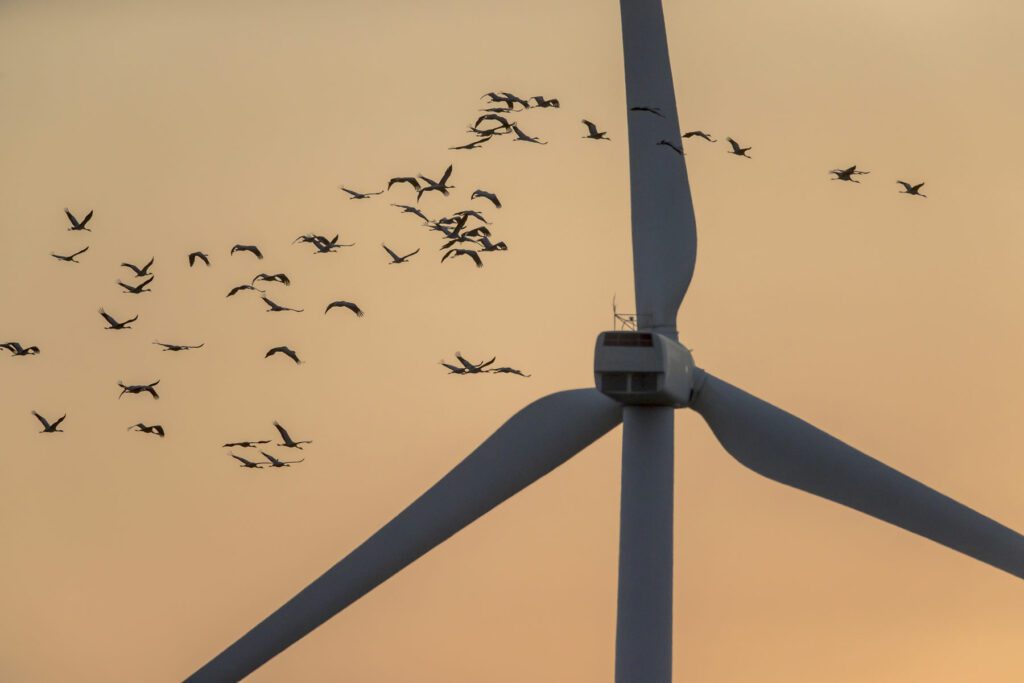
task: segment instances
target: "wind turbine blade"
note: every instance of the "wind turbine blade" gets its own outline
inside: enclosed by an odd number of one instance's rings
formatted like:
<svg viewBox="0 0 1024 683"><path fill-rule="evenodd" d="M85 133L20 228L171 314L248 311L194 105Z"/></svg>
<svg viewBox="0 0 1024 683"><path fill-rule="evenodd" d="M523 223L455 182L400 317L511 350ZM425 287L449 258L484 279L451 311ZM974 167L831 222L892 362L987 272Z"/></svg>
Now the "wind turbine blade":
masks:
<svg viewBox="0 0 1024 683"><path fill-rule="evenodd" d="M726 450L743 465L766 477L836 502L920 535L1024 579L1024 536L866 455L799 419L705 372L703 381L691 406L703 417Z"/></svg>
<svg viewBox="0 0 1024 683"><path fill-rule="evenodd" d="M615 683L671 683L672 657L673 531L674 408L626 406L623 413L623 438L615 679Z"/></svg>
<svg viewBox="0 0 1024 683"><path fill-rule="evenodd" d="M645 112L628 112L628 125L633 256L636 305L640 327L675 336L677 312L694 273L697 243L695 217L684 158L657 144L661 140L681 140L661 0L620 0L622 25L627 107L654 107L660 109L664 118Z"/></svg>
<svg viewBox="0 0 1024 683"><path fill-rule="evenodd" d="M258 625L186 680L191 683L238 681L421 556L516 493L546 475L620 423L623 407L592 388L556 393L536 401L517 413L444 477L384 527Z"/></svg>

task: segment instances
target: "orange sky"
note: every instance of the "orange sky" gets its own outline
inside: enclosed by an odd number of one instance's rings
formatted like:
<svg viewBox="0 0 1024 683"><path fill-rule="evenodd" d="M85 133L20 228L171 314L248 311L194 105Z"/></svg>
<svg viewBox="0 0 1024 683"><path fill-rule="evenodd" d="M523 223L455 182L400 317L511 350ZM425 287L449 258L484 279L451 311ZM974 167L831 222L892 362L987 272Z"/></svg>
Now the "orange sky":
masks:
<svg viewBox="0 0 1024 683"><path fill-rule="evenodd" d="M7 681L157 681L182 679L377 529L528 401L558 389L592 385L592 339L610 324L612 295L625 307L632 296L625 113L617 2L431 3L135 3L5 2L0 8L0 257L4 337L42 346L39 358L0 358L0 429L5 441L0 493L0 679ZM1024 9L1011 2L730 2L667 2L666 11L682 124L753 146L749 162L698 140L687 147L700 238L696 275L679 317L680 335L702 366L1017 530L1023 529L1024 361L1024 251L1019 204L1023 66L1017 33ZM759 478L725 455L696 414L678 415L675 680L691 682L1016 682L1024 679L1024 588L1017 579L869 518ZM441 547L260 670L252 681L587 682L612 680L620 438L618 431ZM437 239L386 204L413 198L404 188L366 202L347 201L335 186L377 189L390 175L438 174L455 163L453 198L423 197L430 216L487 203L467 199L477 186L497 191L506 207L486 212L510 248L477 271L469 262L438 263ZM523 129L551 142L545 148L499 140L481 151L453 153L486 90L559 97L563 108L520 114ZM226 440L270 437L275 418L312 444L302 465L274 472L240 470L218 446ZM260 272L287 272L294 283L275 298L306 313L268 315L257 300L223 293ZM525 369L534 376L451 377L436 362L459 351ZM156 256L154 292L137 298L119 292L120 261L144 262ZM358 243L337 255L315 256L290 240L313 230ZM856 163L873 172L859 185L828 182L827 169ZM159 380L162 399L117 396L117 383ZM62 207L95 212L90 235L67 232ZM97 307L141 319L125 333L103 331ZM53 417L68 412L64 435L39 435L31 409ZM424 248L407 266L388 266L381 240L403 252ZM359 302L367 317L320 312L338 298ZM279 343L293 346L306 361L301 367L263 353ZM612 143L581 141L583 117L608 130ZM898 195L896 178L926 182L927 200ZM165 440L124 431L139 420L164 424ZM161 353L152 340L207 344L188 354ZM227 254L236 241L261 245L265 261ZM213 268L188 270L185 253L208 250ZM49 258L89 244L79 266Z"/></svg>

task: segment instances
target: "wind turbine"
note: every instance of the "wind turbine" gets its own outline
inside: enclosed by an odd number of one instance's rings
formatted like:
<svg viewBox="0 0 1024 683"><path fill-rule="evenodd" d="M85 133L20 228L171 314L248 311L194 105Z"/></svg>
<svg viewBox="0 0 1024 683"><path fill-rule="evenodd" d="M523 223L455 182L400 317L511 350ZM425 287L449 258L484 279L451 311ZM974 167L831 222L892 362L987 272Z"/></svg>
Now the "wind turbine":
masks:
<svg viewBox="0 0 1024 683"><path fill-rule="evenodd" d="M596 389L566 390L540 399L519 411L442 479L356 549L189 678L191 682L239 680L488 511L558 467L622 422L623 452L615 683L669 683L671 679L673 475L673 411L687 406L702 415L723 447L739 462L763 476L850 507L1024 578L1024 536L879 462L806 423L697 367L689 351L677 341L676 315L695 269L696 228L685 163L657 146L658 140L680 138L661 0L620 0L628 107L659 107L665 118L629 115L629 139L634 273L638 330L600 333L595 352Z"/></svg>

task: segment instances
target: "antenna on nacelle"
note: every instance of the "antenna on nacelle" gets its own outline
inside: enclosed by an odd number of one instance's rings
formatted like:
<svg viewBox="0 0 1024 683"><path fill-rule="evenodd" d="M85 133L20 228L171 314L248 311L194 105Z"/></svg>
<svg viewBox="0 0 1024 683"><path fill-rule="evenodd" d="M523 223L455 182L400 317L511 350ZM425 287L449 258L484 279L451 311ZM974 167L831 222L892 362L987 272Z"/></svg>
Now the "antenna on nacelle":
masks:
<svg viewBox="0 0 1024 683"><path fill-rule="evenodd" d="M624 330L637 331L637 317L635 313L618 313L616 305L616 299L613 294L613 331Z"/></svg>

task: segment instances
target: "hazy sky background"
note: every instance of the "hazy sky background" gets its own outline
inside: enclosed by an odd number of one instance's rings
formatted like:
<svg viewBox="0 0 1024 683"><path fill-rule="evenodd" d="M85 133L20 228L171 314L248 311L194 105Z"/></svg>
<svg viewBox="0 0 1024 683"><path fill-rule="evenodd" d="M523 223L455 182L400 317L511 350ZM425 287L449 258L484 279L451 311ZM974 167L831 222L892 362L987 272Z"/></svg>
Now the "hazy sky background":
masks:
<svg viewBox="0 0 1024 683"><path fill-rule="evenodd" d="M192 672L385 523L525 403L555 390L590 385L593 337L611 325L611 298L628 309L632 294L625 111L617 2L519 0L514 3L8 2L0 4L0 337L41 345L38 358L0 358L0 606L0 679L7 681L172 681ZM1024 528L1024 360L1024 241L1020 206L1024 64L1019 43L1024 7L1012 2L667 1L666 14L683 129L705 128L724 142L686 146L699 228L698 268L678 324L700 365L1018 530ZM1016 682L1024 679L1024 585L1013 577L857 513L760 478L728 457L695 413L678 413L675 680L691 683ZM466 530L262 668L252 681L587 682L613 680L620 435L619 430ZM438 238L387 204L414 198L404 187L367 202L347 201L337 184L376 190L392 175L437 175L454 161L453 198L423 197L428 215L483 208L510 247L477 270L467 261L439 263ZM452 152L490 89L560 98L563 108L516 115L524 129L551 142L544 147L497 140L477 152ZM271 471L241 470L219 446L230 439L270 438L275 418L312 444L301 466ZM223 295L258 272L287 272L294 285L272 286L275 299L306 313L269 315L257 298ZM534 376L448 377L436 361L457 351L525 369ZM144 262L156 256L154 292L136 298L119 292L120 261ZM289 242L310 230L358 244L328 257ZM162 398L118 397L116 383L158 380ZM855 163L871 171L859 185L828 181L828 169ZM91 233L68 233L64 208L95 211ZM31 409L55 418L67 411L66 434L39 435ZM99 305L117 316L141 315L131 332L104 331ZM407 266L388 266L381 240L402 252L424 248ZM468 196L477 186L496 191L507 206L499 212ZM321 310L336 297L358 302L366 318ZM611 143L581 140L583 117L610 131ZM197 353L162 353L152 340L207 344ZM307 360L301 367L262 353L288 343ZM165 440L125 431L139 420L164 424ZM896 178L925 183L926 200L899 195ZM259 244L267 259L227 255L235 242ZM727 134L752 147L750 160L725 155ZM214 267L188 270L186 253L208 250ZM50 259L89 244L79 266Z"/></svg>

